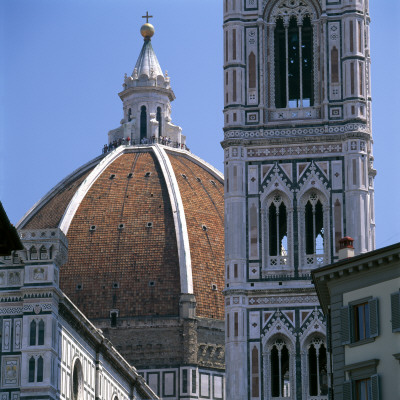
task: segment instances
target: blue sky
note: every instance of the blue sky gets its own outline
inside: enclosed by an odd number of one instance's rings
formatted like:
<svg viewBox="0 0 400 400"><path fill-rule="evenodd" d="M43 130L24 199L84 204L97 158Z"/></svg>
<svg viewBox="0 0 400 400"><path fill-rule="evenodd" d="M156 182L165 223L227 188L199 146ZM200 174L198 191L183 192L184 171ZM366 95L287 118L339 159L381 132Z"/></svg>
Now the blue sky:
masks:
<svg viewBox="0 0 400 400"><path fill-rule="evenodd" d="M122 88L124 73L131 74L143 43L139 31L144 20L140 17L148 11L155 17L151 20L156 30L152 43L163 70L167 70L177 99L172 104L172 122L182 127L189 146L194 153L222 170L223 154L221 147L223 119L222 66L222 0L216 0L20 0L0 0L0 198L12 222L17 223L27 210L65 176L100 153L109 130L117 127L122 117L122 104L117 94ZM400 62L400 5L398 0L370 0L371 28L373 116L375 168L379 171L376 181L377 248L400 241L400 190L397 161L400 147L400 135L397 120L400 110L400 80L398 74Z"/></svg>

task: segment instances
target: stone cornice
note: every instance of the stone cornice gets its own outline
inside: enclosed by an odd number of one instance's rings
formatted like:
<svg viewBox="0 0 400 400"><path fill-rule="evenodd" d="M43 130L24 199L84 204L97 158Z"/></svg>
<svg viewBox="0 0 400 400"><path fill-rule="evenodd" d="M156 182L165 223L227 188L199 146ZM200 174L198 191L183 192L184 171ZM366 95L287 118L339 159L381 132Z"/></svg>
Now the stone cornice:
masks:
<svg viewBox="0 0 400 400"><path fill-rule="evenodd" d="M130 87L123 91L118 94L121 99L122 100L123 100L128 96L134 93L141 92L156 92L161 93L167 96L168 96L169 100L171 101L175 100L176 97L172 89L168 89L156 86L137 86L135 87Z"/></svg>

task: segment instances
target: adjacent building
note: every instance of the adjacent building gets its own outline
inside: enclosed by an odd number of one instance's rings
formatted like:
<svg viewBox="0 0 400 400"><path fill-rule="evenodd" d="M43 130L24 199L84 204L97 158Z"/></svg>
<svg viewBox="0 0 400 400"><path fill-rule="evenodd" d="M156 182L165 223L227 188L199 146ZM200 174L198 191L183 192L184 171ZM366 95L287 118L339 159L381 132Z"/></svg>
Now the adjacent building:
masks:
<svg viewBox="0 0 400 400"><path fill-rule="evenodd" d="M347 234L355 239L357 255L375 248L374 196L374 177L371 124L369 18L368 0L224 0L224 135L225 186L226 350L227 396L230 400L287 398L299 400L326 399L328 395L326 324L311 278L312 269L337 261L340 239Z"/></svg>
<svg viewBox="0 0 400 400"><path fill-rule="evenodd" d="M400 383L398 378L400 374L400 243L390 246L332 264L318 269L312 272L315 285L322 308L328 320L328 348L330 355L330 368L332 395L335 400L364 400L399 399Z"/></svg>

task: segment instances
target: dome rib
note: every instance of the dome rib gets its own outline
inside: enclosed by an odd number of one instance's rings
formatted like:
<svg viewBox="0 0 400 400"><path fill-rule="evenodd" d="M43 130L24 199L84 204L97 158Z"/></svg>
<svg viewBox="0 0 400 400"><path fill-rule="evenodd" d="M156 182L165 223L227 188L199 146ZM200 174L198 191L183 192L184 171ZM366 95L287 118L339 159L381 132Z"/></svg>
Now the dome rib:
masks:
<svg viewBox="0 0 400 400"><path fill-rule="evenodd" d="M193 294L193 285L192 270L190 250L186 219L181 196L179 188L174 171L168 156L163 148L158 145L153 146L154 151L164 175L170 198L174 219L175 228L177 240L178 253L180 270L181 286L181 293Z"/></svg>

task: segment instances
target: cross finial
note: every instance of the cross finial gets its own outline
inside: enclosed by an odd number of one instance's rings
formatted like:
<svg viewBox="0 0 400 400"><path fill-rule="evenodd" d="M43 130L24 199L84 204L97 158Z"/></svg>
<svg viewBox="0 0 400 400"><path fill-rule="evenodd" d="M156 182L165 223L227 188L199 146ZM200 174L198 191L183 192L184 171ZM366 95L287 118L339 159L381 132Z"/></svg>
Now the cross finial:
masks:
<svg viewBox="0 0 400 400"><path fill-rule="evenodd" d="M146 23L150 22L149 21L149 18L153 18L154 17L150 15L149 16L148 11L146 11L146 15L144 16L142 16L142 18L146 18Z"/></svg>

